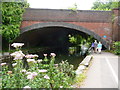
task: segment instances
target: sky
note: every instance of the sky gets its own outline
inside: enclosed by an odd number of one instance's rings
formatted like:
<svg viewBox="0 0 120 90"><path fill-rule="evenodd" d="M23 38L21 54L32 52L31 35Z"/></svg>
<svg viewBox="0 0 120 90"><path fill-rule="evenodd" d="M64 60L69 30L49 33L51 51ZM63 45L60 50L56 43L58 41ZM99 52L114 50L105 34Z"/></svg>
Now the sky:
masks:
<svg viewBox="0 0 120 90"><path fill-rule="evenodd" d="M31 8L35 8L48 9L67 9L73 7L76 2L77 5L77 9L80 10L90 10L92 6L94 1L97 1L95 0L27 0L30 5Z"/></svg>

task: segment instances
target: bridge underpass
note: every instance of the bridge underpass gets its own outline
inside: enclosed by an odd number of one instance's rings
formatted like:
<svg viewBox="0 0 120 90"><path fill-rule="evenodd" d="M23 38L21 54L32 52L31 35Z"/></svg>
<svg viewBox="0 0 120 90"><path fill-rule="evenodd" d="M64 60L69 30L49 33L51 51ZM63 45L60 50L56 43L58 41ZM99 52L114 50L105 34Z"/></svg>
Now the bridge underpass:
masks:
<svg viewBox="0 0 120 90"><path fill-rule="evenodd" d="M17 37L16 41L22 42L25 43L25 47L53 47L51 48L55 47L53 48L57 47L57 48L59 47L60 49L58 50L63 51L67 51L69 46L70 46L69 38L68 35L80 35L85 38L87 39L88 36L91 36L87 34L78 30L71 28L66 27L54 26L50 26L48 27L44 27L35 29L22 33L18 39Z"/></svg>
<svg viewBox="0 0 120 90"><path fill-rule="evenodd" d="M86 37L85 34L92 36L97 40L101 42L104 46L104 47L108 48L109 47L108 44L102 37L86 28L85 28L81 26L76 25L62 22L45 22L47 23L42 23L34 24L32 25L21 29L21 33L20 36L15 40L17 41L27 43L25 42L30 42L25 45L27 45L31 42L33 45L33 47L36 43L38 39L39 38L39 42L40 40L40 39L40 35L42 39L43 38L43 40L41 40L41 41L45 42L45 37L44 38L42 36L47 36L46 37L53 34L54 31L55 33L55 31L59 33L58 35L57 34L56 32L55 34L56 36L59 36L62 37L61 35L65 35L62 33L67 33L70 34L67 32L71 32L73 33L75 31L79 31L76 33L84 33L80 35L82 35ZM55 38L54 36L52 40L51 38L52 42ZM62 34L60 35L61 32ZM49 40L51 39L46 39ZM38 38L37 36L38 36L39 36Z"/></svg>
<svg viewBox="0 0 120 90"><path fill-rule="evenodd" d="M17 38L16 41L23 42L26 44L24 45L28 45L29 43L29 46L59 46L57 47L61 46L65 46L69 44L69 43L68 39L69 41L68 35L71 34L71 35L78 34L85 38L86 38L87 34L84 33L76 30L74 29L67 28L63 27L45 27L43 28L35 29L31 31L26 32L20 35L21 36Z"/></svg>

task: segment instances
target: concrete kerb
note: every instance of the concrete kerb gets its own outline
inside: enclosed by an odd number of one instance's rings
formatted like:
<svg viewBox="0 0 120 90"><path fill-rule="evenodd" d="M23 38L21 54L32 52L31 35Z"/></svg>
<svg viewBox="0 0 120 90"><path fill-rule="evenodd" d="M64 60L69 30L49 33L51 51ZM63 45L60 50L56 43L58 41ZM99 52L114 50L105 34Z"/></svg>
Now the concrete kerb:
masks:
<svg viewBox="0 0 120 90"><path fill-rule="evenodd" d="M76 74L77 76L83 73L85 69L89 66L91 61L93 57L92 55L89 55L85 57L83 61L79 64L79 66L76 71Z"/></svg>

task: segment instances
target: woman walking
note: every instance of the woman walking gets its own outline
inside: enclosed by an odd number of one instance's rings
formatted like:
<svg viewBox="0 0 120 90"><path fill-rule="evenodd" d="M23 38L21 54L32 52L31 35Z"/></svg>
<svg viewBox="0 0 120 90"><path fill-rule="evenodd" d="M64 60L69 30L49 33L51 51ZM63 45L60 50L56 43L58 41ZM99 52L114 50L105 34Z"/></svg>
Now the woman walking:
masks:
<svg viewBox="0 0 120 90"><path fill-rule="evenodd" d="M97 46L98 52L101 54L102 45L100 41Z"/></svg>
<svg viewBox="0 0 120 90"><path fill-rule="evenodd" d="M94 52L97 53L97 47L98 45L97 40L95 40L94 45Z"/></svg>

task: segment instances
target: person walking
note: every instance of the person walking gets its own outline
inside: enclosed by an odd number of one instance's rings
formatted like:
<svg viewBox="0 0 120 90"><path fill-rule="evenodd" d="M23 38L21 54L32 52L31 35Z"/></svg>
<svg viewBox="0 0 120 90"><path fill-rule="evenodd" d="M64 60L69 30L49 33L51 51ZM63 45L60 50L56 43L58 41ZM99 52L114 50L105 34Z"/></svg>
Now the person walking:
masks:
<svg viewBox="0 0 120 90"><path fill-rule="evenodd" d="M98 45L97 40L95 40L94 45L94 52L97 53L97 47Z"/></svg>
<svg viewBox="0 0 120 90"><path fill-rule="evenodd" d="M93 42L90 48L91 52L94 53L94 42Z"/></svg>
<svg viewBox="0 0 120 90"><path fill-rule="evenodd" d="M98 52L101 54L102 45L100 41L97 46Z"/></svg>

